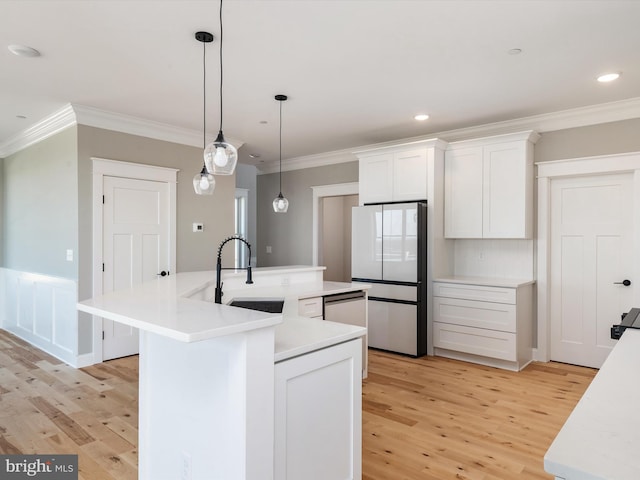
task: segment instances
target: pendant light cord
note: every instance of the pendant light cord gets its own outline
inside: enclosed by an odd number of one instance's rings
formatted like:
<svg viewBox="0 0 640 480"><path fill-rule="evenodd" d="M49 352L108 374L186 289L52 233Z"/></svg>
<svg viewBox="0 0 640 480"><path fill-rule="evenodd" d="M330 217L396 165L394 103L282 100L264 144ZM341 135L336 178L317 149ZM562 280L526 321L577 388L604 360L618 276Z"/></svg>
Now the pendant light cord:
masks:
<svg viewBox="0 0 640 480"><path fill-rule="evenodd" d="M206 149L206 144L207 146L206 139L206 44L207 43L203 42L203 150Z"/></svg>
<svg viewBox="0 0 640 480"><path fill-rule="evenodd" d="M282 189L282 166L281 168L282 160L282 101L280 101L280 109L279 132L279 172L280 170L279 179L279 191L281 195Z"/></svg>
<svg viewBox="0 0 640 480"><path fill-rule="evenodd" d="M219 20L220 24L220 45L219 49L220 51L219 55L220 65L220 84L219 88L220 100L220 126L219 131L222 131L223 109L223 33L222 10L222 0L220 0Z"/></svg>

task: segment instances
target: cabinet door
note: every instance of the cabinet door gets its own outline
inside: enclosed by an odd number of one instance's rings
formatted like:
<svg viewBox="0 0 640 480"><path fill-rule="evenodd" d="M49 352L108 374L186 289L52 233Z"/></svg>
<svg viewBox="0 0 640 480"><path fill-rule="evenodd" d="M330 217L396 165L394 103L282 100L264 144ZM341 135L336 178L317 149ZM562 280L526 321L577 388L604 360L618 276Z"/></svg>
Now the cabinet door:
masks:
<svg viewBox="0 0 640 480"><path fill-rule="evenodd" d="M483 175L482 147L451 150L445 153L445 212L444 216L445 224L445 238L482 238L483 215L482 211L483 193L482 179Z"/></svg>
<svg viewBox="0 0 640 480"><path fill-rule="evenodd" d="M527 157L526 146L525 142L509 142L484 147L483 176L483 238L526 238L530 235L527 211L530 206L532 193L533 171L532 159Z"/></svg>
<svg viewBox="0 0 640 480"><path fill-rule="evenodd" d="M393 154L389 153L360 158L359 163L359 204L392 201L393 190L393 183L392 179L393 171L392 167L393 161Z"/></svg>
<svg viewBox="0 0 640 480"><path fill-rule="evenodd" d="M298 480L361 479L361 357L361 339L351 341L275 364L275 437L274 480Z"/></svg>
<svg viewBox="0 0 640 480"><path fill-rule="evenodd" d="M393 201L423 200L427 199L427 158L426 149L419 149L410 151L395 153L393 159Z"/></svg>

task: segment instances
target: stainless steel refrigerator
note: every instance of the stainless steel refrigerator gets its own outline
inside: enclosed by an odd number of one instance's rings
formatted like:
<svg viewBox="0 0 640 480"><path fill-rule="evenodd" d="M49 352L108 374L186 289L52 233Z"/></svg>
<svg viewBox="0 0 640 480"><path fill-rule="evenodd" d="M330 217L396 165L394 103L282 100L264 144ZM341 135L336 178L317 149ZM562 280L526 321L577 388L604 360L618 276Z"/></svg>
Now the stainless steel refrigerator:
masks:
<svg viewBox="0 0 640 480"><path fill-rule="evenodd" d="M356 207L352 211L352 281L372 284L368 299L368 342L370 347L416 356L425 355L427 348L427 294L426 290L427 266L427 202L422 202L373 204Z"/></svg>

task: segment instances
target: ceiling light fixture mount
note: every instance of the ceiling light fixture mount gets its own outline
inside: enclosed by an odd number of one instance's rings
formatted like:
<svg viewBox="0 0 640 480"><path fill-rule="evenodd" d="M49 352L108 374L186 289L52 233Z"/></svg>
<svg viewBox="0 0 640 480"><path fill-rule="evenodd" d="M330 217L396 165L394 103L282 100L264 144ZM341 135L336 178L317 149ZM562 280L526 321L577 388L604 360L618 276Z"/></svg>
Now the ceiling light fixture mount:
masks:
<svg viewBox="0 0 640 480"><path fill-rule="evenodd" d="M290 202L282 195L282 103L289 98L285 95L279 94L274 97L280 104L279 108L280 112L279 119L279 168L279 194L273 201L273 208L276 213L286 213Z"/></svg>
<svg viewBox="0 0 640 480"><path fill-rule="evenodd" d="M429 115L425 114L418 114L414 116L414 119L418 121L424 121L428 119L429 119Z"/></svg>
<svg viewBox="0 0 640 480"><path fill-rule="evenodd" d="M200 31L195 34L195 39L203 44L203 149L206 149L206 44L212 42L214 37L211 33L202 31ZM195 193L199 195L212 195L215 188L215 179L213 175L207 171L206 163L203 163L202 170L193 177L193 184Z"/></svg>
<svg viewBox="0 0 640 480"><path fill-rule="evenodd" d="M237 149L225 140L223 132L223 41L222 0L220 0L219 18L220 28L220 47L219 51L220 71L219 96L220 104L220 122L218 135L215 140L206 147L204 154L205 164L209 173L216 175L233 175L237 162Z"/></svg>
<svg viewBox="0 0 640 480"><path fill-rule="evenodd" d="M12 44L7 47L10 52L17 56L26 57L38 57L42 54L37 50L28 46L16 44Z"/></svg>

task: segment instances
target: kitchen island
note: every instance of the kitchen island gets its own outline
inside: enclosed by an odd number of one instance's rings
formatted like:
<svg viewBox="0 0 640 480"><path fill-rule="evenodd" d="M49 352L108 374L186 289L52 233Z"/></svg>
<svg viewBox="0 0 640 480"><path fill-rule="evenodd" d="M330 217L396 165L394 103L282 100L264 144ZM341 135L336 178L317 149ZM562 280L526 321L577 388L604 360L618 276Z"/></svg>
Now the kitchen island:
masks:
<svg viewBox="0 0 640 480"><path fill-rule="evenodd" d="M359 478L361 469L361 344L366 328L297 316L297 305L301 297L334 291L324 284L320 267L297 268L257 271L255 284L244 287L234 272L222 274L227 286L223 302L230 302L234 296L259 297L276 292L285 300L283 314L271 314L214 303L209 300L215 281L214 272L188 272L161 278L127 290L112 293L78 303L79 310L140 329L139 444L139 479L212 479ZM337 284L336 289L363 289L363 285Z"/></svg>
<svg viewBox="0 0 640 480"><path fill-rule="evenodd" d="M636 411L640 401L640 388L637 381L637 371L640 366L640 330L627 328L558 434L544 457L544 469L558 479L567 480L637 480L640 476L640 456L636 455L640 418Z"/></svg>

